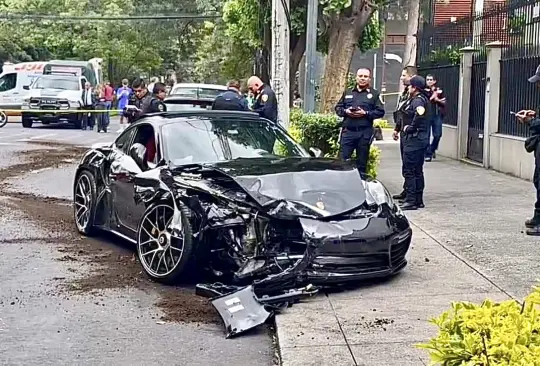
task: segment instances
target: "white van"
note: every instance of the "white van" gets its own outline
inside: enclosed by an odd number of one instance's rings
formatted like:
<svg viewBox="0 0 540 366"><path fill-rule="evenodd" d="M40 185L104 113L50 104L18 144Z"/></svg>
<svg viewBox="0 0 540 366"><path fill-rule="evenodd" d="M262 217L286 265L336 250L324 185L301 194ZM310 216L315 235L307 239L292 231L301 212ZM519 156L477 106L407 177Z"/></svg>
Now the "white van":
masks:
<svg viewBox="0 0 540 366"><path fill-rule="evenodd" d="M27 62L15 64L4 64L2 72L0 75L0 110L20 110L23 103L23 99L29 95L28 88L33 82L36 78L45 74L61 74L65 73L82 75L94 85L103 82L102 63L104 59L98 58L94 58L88 61L55 60L42 62ZM20 112L7 112L8 115L20 115Z"/></svg>
<svg viewBox="0 0 540 366"><path fill-rule="evenodd" d="M24 98L29 93L23 87L31 84L35 79L43 74L46 62L24 62L26 63L12 64L4 64L2 74L0 74L0 109L5 110L16 110L20 109ZM8 112L7 115L17 115L21 113Z"/></svg>

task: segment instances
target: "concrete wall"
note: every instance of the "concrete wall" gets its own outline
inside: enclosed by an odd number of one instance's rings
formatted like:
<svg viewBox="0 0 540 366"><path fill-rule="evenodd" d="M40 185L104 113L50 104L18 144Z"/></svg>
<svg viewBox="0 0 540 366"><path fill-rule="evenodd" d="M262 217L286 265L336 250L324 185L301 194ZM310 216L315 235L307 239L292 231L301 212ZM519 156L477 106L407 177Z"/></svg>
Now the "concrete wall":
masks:
<svg viewBox="0 0 540 366"><path fill-rule="evenodd" d="M507 135L498 133L500 94L500 66L503 44L499 42L494 42L486 45L487 53L486 90L484 104L470 107L475 108L485 108L485 114L483 136L483 161L474 163L480 164L487 169L492 169L531 181L534 168L534 159L532 154L526 152L524 148L525 138ZM467 155L469 108L471 101L471 71L473 59L474 49L468 47L461 50L462 52L458 106L458 126L452 126L444 125L442 137L438 153L443 156L459 160L470 161ZM534 74L534 69L529 72Z"/></svg>
<svg viewBox="0 0 540 366"><path fill-rule="evenodd" d="M526 179L531 180L534 172L534 158L532 153L527 153L524 147L525 138L500 134L496 133L489 137L490 141L489 167L492 169Z"/></svg>
<svg viewBox="0 0 540 366"><path fill-rule="evenodd" d="M458 131L457 126L443 125L443 134L440 142L439 147L437 154L454 159L458 159L457 158Z"/></svg>

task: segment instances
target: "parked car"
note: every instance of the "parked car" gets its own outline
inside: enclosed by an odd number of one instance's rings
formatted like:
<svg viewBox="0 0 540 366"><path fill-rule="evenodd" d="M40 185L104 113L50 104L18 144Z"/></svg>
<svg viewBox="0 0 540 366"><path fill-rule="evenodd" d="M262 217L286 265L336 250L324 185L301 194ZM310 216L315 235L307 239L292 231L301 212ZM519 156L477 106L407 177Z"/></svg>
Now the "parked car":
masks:
<svg viewBox="0 0 540 366"><path fill-rule="evenodd" d="M194 83L177 83L171 88L170 95L175 96L187 97L196 98L210 98L215 99L218 95L227 90L227 87L223 85L210 84Z"/></svg>
<svg viewBox="0 0 540 366"><path fill-rule="evenodd" d="M22 125L26 128L31 128L34 122L39 121L43 124L66 122L74 124L76 128L81 128L82 114L80 111L82 107L82 93L86 82L86 78L82 76L58 74L51 74L38 77L31 86L24 86L29 91L29 95L24 98L21 110Z"/></svg>
<svg viewBox="0 0 540 366"><path fill-rule="evenodd" d="M412 232L408 221L385 187L377 180L361 175L352 163L320 156L320 150L312 149L308 152L291 138L283 128L250 112L214 111L202 109L146 115L131 125L111 144L97 145L85 153L76 171L73 187L75 225L82 234L91 235L100 229L112 232L136 245L138 258L145 272L154 280L170 283L194 277L195 270L203 268L220 278L219 282L237 285L255 284L255 292L271 295L307 284L324 286L369 278L392 276L407 265L406 255L411 242ZM205 289L220 294L219 289L206 285ZM226 293L233 291L227 286Z"/></svg>

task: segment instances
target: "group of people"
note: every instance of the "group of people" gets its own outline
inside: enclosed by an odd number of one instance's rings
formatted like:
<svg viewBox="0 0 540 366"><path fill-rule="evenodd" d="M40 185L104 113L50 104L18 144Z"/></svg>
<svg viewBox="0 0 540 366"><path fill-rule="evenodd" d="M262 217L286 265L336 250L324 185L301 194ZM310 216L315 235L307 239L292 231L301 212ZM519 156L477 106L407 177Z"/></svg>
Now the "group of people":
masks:
<svg viewBox="0 0 540 366"><path fill-rule="evenodd" d="M89 112L83 115L81 126L83 130L93 130L95 125L97 124L97 132L107 132L107 128L110 123L110 112L114 98L114 91L109 82L97 85L93 90L90 82L86 82L81 98L82 100L82 109L87 110L98 111L94 113Z"/></svg>
<svg viewBox="0 0 540 366"><path fill-rule="evenodd" d="M242 95L240 82L237 80L232 80L227 84L228 90L222 93L216 97L212 105L212 110L225 110L248 111L256 112L262 117L276 123L278 119L278 108L276 95L270 86L262 82L260 78L256 76L252 76L247 80L248 96Z"/></svg>
<svg viewBox="0 0 540 366"><path fill-rule="evenodd" d="M401 80L404 86L404 90L399 99L398 107L394 114L394 120L396 125L393 135L394 140L400 140L400 148L402 160L402 174L404 179L403 192L393 197L401 201L402 210L414 210L425 207L423 197L425 184L424 179L423 166L425 161L431 161L435 155L442 132L442 121L446 101L441 89L437 87L435 78L429 74L430 85L424 77L417 75L416 67L410 66L403 69ZM356 163L360 174L366 174L370 148L374 138L373 127L374 120L382 118L385 113L383 101L379 92L371 86L371 70L367 68L360 68L356 74L356 86L345 91L335 107L336 114L343 118L339 141L341 145L341 157L345 160L349 160L356 151ZM433 141L430 145L430 136L433 129Z"/></svg>

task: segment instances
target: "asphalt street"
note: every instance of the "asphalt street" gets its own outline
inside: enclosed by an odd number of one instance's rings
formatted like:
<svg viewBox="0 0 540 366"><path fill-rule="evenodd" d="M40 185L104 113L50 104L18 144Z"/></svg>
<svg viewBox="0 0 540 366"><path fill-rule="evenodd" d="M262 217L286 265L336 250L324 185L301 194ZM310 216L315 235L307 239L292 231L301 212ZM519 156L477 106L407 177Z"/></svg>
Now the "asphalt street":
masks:
<svg viewBox="0 0 540 366"><path fill-rule="evenodd" d="M226 339L223 325L217 314L205 299L194 295L193 288L166 287L147 280L135 258L133 248L120 240L110 237L88 238L80 236L75 230L72 218L71 197L73 170L84 149L51 144L45 141L54 141L83 146L102 141L112 141L117 133L101 134L64 128L41 128L23 129L19 124L7 124L0 133L0 365L271 365L276 363L272 328L264 327L235 339Z"/></svg>
<svg viewBox="0 0 540 366"><path fill-rule="evenodd" d="M39 142L53 142L65 143L88 147L95 143L108 142L113 141L118 136L117 131L119 128L119 117L112 117L108 133L98 133L95 131L83 131L79 129L75 129L72 125L66 123L53 125L43 125L36 122L32 128L23 128L20 122L20 117L9 117L10 123L0 129L0 146L5 145L24 145L25 143L38 141Z"/></svg>

